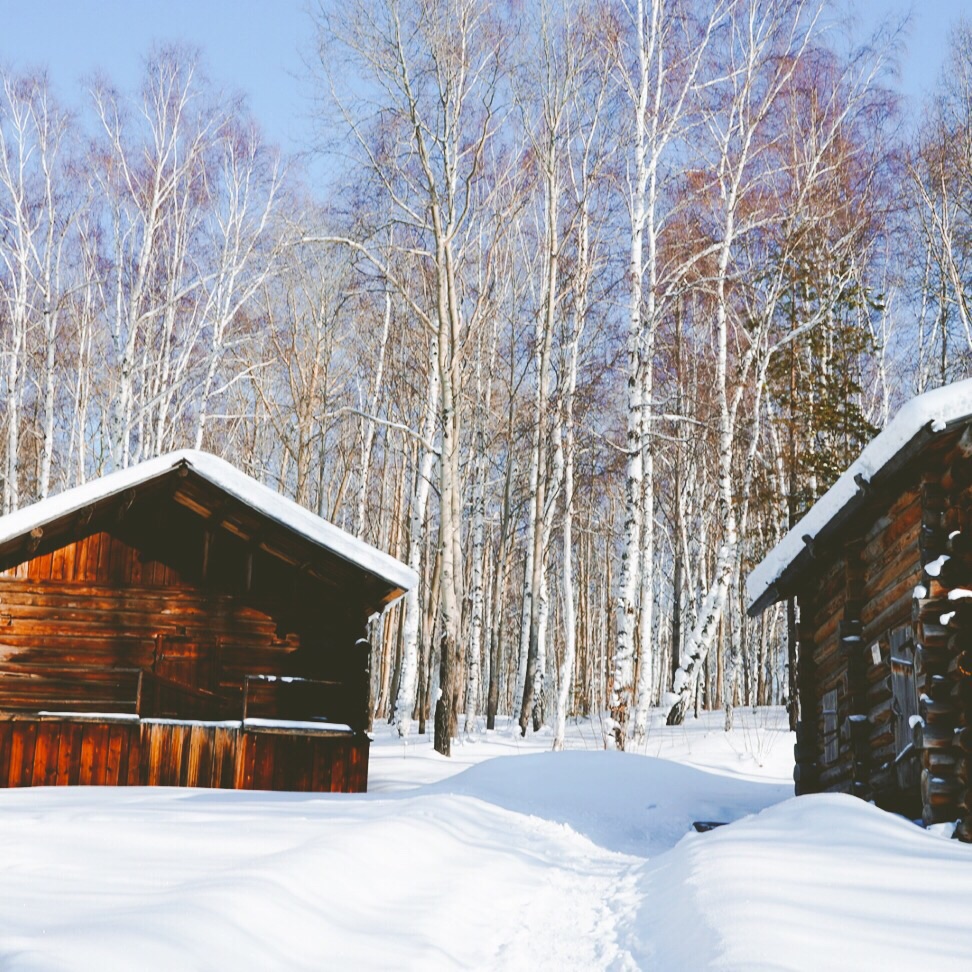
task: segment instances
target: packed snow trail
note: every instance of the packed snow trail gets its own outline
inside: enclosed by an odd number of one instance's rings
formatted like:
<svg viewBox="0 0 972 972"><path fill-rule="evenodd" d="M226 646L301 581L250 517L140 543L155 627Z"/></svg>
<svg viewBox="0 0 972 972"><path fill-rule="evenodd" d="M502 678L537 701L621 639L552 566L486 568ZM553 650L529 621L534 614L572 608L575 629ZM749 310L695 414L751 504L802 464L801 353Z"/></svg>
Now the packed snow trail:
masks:
<svg viewBox="0 0 972 972"><path fill-rule="evenodd" d="M378 799L140 789L59 789L14 790L4 793L0 842L0 968L73 970L207 968L261 969L386 968L634 968L618 945L620 922L630 921L637 906L637 859L602 849L563 824L503 809L476 798L446 794Z"/></svg>

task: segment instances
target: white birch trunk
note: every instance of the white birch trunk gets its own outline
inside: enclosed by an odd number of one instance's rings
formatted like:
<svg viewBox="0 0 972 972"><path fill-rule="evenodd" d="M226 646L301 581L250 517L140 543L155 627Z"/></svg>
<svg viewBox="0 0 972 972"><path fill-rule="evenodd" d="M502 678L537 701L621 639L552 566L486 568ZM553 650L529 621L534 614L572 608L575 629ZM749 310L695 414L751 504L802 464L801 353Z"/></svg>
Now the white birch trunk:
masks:
<svg viewBox="0 0 972 972"><path fill-rule="evenodd" d="M437 340L433 336L429 340L429 363L422 433L423 442L418 445L418 467L416 471L411 506L408 546L408 566L422 577L422 555L425 545L425 523L427 506L436 455L430 445L434 436L439 403L440 381ZM395 726L400 737L407 737L410 733L417 692L420 620L423 608L420 602L419 584L405 594L402 649L402 665L398 693L395 703Z"/></svg>
<svg viewBox="0 0 972 972"><path fill-rule="evenodd" d="M378 359L376 365L372 393L369 405L369 417L365 421L364 439L362 445L360 463L360 487L355 516L355 535L359 537L364 536L370 466L376 429L376 423L373 417L377 415L383 387L384 366L392 318L392 301L390 292L385 292L382 330L378 350Z"/></svg>

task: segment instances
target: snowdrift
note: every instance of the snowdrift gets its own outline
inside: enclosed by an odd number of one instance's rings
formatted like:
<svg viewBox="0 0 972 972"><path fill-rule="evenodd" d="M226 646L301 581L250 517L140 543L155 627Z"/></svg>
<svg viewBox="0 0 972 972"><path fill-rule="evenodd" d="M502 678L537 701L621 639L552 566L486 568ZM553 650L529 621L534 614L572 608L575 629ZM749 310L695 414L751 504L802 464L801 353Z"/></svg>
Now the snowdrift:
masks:
<svg viewBox="0 0 972 972"><path fill-rule="evenodd" d="M364 797L163 789L40 789L0 791L0 968L17 970L192 969L522 969L767 969L972 968L972 850L848 797L788 798L789 734L753 723L726 737L714 720L653 732L644 756L594 751L591 726L577 728L571 744L588 750L548 754L549 736L522 741L507 733L488 734L457 748L456 760L444 760L418 739L406 747L383 735L375 742L374 792ZM735 821L708 834L691 833L691 820L703 818Z"/></svg>

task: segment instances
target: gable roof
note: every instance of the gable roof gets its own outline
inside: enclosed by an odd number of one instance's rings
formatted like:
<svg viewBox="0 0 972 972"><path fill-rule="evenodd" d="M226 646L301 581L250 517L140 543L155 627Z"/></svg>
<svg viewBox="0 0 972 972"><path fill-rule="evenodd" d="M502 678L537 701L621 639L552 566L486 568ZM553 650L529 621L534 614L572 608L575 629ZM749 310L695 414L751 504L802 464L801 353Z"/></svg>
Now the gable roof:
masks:
<svg viewBox="0 0 972 972"><path fill-rule="evenodd" d="M191 471L220 491L302 539L402 591L410 590L418 582L415 572L396 559L328 522L286 497L265 486L218 457L201 451L185 449L172 452L88 482L36 503L0 518L0 548L33 534L40 537L47 526L134 488L168 475L181 468Z"/></svg>
<svg viewBox="0 0 972 972"><path fill-rule="evenodd" d="M870 487L885 481L897 472L933 438L955 428L972 418L972 378L924 393L912 399L900 409L884 430L875 437L836 482L749 575L746 585L748 614L756 615L772 604L790 595L792 582L810 564L812 544L834 537L848 520L866 501Z"/></svg>

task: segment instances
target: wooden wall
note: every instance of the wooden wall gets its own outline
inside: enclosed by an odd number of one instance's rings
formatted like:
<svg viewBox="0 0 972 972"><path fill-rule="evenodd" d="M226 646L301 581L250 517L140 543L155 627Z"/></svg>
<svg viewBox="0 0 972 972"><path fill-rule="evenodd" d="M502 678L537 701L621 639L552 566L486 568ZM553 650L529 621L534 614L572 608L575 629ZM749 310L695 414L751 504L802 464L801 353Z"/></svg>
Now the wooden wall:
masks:
<svg viewBox="0 0 972 972"><path fill-rule="evenodd" d="M801 719L797 734L795 779L797 793L837 790L854 793L887 808L922 818L927 823L959 820L957 836L972 842L972 426L940 437L914 461L909 480L902 474L882 504L880 495L872 498L869 514L861 516L839 549L833 550L802 578L799 668Z"/></svg>
<svg viewBox="0 0 972 972"><path fill-rule="evenodd" d="M258 729L232 725L143 720L21 718L0 720L0 786L79 785L154 785L326 792L363 792L367 789L368 737L362 733L351 734Z"/></svg>
<svg viewBox="0 0 972 972"><path fill-rule="evenodd" d="M918 813L918 779L914 759L896 760L901 747L901 717L894 716L892 658L899 661L914 649L910 630L913 590L921 578L921 550L922 497L918 484L903 485L884 507L848 530L842 545L827 555L815 571L809 572L800 596L799 671L801 722L797 730L795 782L797 792L849 792L892 808Z"/></svg>
<svg viewBox="0 0 972 972"><path fill-rule="evenodd" d="M215 693L230 703L229 713L240 718L244 681L247 675L292 675L346 682L361 664L352 651L357 633L343 617L328 618L325 599L304 594L308 606L293 605L296 584L267 586L251 599L227 583L206 584L191 576L194 536L186 537L188 569L146 554L144 548L104 530L28 560L0 573L0 710L133 711L138 669L154 673L194 689ZM358 704L349 698L344 711L321 713L334 721L348 722L358 717ZM211 555L216 562L221 550L215 544Z"/></svg>
<svg viewBox="0 0 972 972"><path fill-rule="evenodd" d="M970 426L947 454L939 467L927 469L922 489L922 561L924 572L913 603L916 648L915 661L919 695L917 719L913 728L913 741L919 757L922 816L927 823L958 820L957 837L972 842L972 430Z"/></svg>
<svg viewBox="0 0 972 972"><path fill-rule="evenodd" d="M370 649L365 641L367 616L395 593L380 581L182 470L156 483L109 498L0 546L0 787L74 783L206 786L327 791L364 791L367 783ZM261 719L322 722L350 726L350 732L300 731L294 727L256 728L242 722L247 714Z"/></svg>

